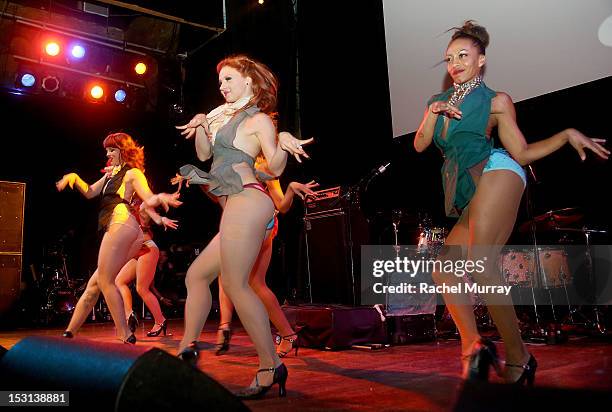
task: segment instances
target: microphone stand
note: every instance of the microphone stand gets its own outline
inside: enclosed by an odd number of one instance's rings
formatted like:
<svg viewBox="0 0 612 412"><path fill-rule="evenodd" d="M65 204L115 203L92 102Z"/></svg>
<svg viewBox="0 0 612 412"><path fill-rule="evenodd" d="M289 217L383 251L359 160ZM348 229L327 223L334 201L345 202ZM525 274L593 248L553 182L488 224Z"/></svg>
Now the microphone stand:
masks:
<svg viewBox="0 0 612 412"><path fill-rule="evenodd" d="M530 334L533 334L534 329L540 334L545 330L541 327L540 322L534 289L536 285L534 285L535 280L541 276L541 271L536 231L536 225L533 212L533 203L531 186L529 183L526 188L525 195L527 213L527 217L530 221L530 234L533 245L533 251L535 263L535 271L534 275L530 281L531 285L531 291L535 320L535 327L531 328ZM530 183L533 184L537 183L531 165L529 165L529 170L532 178Z"/></svg>

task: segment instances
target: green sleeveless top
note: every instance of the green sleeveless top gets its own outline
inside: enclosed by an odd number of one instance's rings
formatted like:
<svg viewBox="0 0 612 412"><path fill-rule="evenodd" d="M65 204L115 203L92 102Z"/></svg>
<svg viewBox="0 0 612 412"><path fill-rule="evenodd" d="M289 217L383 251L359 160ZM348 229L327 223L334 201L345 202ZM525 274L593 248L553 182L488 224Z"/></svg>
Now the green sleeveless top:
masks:
<svg viewBox="0 0 612 412"><path fill-rule="evenodd" d="M448 118L449 125L444 138L441 137L444 125L445 116L439 115L434 129L433 140L437 147L441 150L445 160L441 170L445 199L445 207L446 215L450 217L459 217L461 212L469 203L474 194L476 187L469 169L488 159L493 147L493 142L485 133L491 109L491 100L497 94L483 83L470 92L459 105L462 115L461 120ZM447 101L453 93L452 87L442 93L434 96L429 100L428 105L436 101Z"/></svg>

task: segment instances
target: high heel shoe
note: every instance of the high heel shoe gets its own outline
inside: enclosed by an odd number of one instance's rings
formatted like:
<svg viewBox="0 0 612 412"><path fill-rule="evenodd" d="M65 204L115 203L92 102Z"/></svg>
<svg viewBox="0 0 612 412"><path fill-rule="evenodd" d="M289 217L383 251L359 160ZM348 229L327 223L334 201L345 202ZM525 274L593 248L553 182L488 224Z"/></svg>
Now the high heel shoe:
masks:
<svg viewBox="0 0 612 412"><path fill-rule="evenodd" d="M72 332L68 330L67 330L63 332L62 336L63 338L67 338L72 339L74 336Z"/></svg>
<svg viewBox="0 0 612 412"><path fill-rule="evenodd" d="M197 369L197 362L200 354L198 346L197 341L193 341L177 355L178 358L184 361Z"/></svg>
<svg viewBox="0 0 612 412"><path fill-rule="evenodd" d="M129 315L127 321L129 329L133 334L135 332L138 325L138 320L134 312L132 311Z"/></svg>
<svg viewBox="0 0 612 412"><path fill-rule="evenodd" d="M256 386L246 388L234 394L239 398L245 400L262 398L270 389L274 384L278 383L279 387L279 397L286 397L286 390L285 386L288 375L287 367L281 363L278 367L274 368L274 367L259 369L256 374L255 378ZM264 372L274 372L272 383L266 386L260 385L258 379L258 374Z"/></svg>
<svg viewBox="0 0 612 412"><path fill-rule="evenodd" d="M513 383L516 385L525 385L530 387L534 386L535 376L538 364L534 356L530 353L530 357L527 363L523 365L515 364L507 364L504 366L509 367L522 368L523 371L518 380Z"/></svg>
<svg viewBox="0 0 612 412"><path fill-rule="evenodd" d="M126 344L136 344L137 339L136 338L134 334L132 333L128 338L123 341L125 345Z"/></svg>
<svg viewBox="0 0 612 412"><path fill-rule="evenodd" d="M156 337L160 335L163 331L163 335L166 336L167 332L167 319L166 319L161 323L155 323L153 327L158 326L160 327L156 329L153 329L145 334L149 337Z"/></svg>
<svg viewBox="0 0 612 412"><path fill-rule="evenodd" d="M493 342L484 338L480 338L475 344L471 354L463 357L461 357L469 362L467 374L467 380L472 381L488 381L489 375L489 369L492 365L499 376L501 373L501 368L497 354L496 348Z"/></svg>
<svg viewBox="0 0 612 412"><path fill-rule="evenodd" d="M295 347L295 356L298 357L299 341L299 332L297 333L293 333L289 335L285 336L277 335L275 337L275 341L279 348L283 341L291 342L291 348L287 351L278 349L277 354L280 358L287 356Z"/></svg>
<svg viewBox="0 0 612 412"><path fill-rule="evenodd" d="M230 324L230 322L226 322L219 325L218 331L222 331L222 335L223 339L221 343L216 343L216 350L215 355L217 356L221 355L225 353L229 350L229 345L231 340L232 334L231 330L229 327L226 329L222 328L223 325Z"/></svg>

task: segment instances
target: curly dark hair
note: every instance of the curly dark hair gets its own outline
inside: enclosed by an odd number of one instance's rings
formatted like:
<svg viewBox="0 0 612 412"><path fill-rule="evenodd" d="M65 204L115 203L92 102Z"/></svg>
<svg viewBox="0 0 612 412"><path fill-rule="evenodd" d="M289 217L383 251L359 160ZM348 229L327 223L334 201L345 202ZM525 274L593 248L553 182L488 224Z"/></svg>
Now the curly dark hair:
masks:
<svg viewBox="0 0 612 412"><path fill-rule="evenodd" d="M454 32L451 38L451 42L459 38L465 38L473 40L475 45L478 47L481 54L485 55L486 48L488 47L490 40L489 35L485 27L479 25L473 20L469 20L464 23L462 27L453 27L447 31L454 31Z"/></svg>
<svg viewBox="0 0 612 412"><path fill-rule="evenodd" d="M111 147L120 149L121 159L131 168L137 168L144 172L144 149L135 142L131 136L125 133L120 132L110 134L103 140L103 147L107 148Z"/></svg>

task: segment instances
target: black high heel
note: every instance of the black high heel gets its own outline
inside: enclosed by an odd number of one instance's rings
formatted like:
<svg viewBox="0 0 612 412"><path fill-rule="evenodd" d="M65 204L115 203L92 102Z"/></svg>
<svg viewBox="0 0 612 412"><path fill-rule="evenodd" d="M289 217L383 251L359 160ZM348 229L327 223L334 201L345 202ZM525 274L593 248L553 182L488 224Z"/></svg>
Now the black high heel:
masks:
<svg viewBox="0 0 612 412"><path fill-rule="evenodd" d="M184 361L189 364L195 368L197 368L197 363L199 356L200 352L196 341L193 341L177 355L178 358Z"/></svg>
<svg viewBox="0 0 612 412"><path fill-rule="evenodd" d="M217 351L216 349L215 355L217 356L221 355L225 353L229 350L229 346L231 339L232 335L231 328L225 329L221 328L221 326L228 324L230 324L230 322L226 322L221 324L220 323L218 330L222 331L223 339L222 343L217 343L216 345Z"/></svg>
<svg viewBox="0 0 612 412"><path fill-rule="evenodd" d="M74 336L72 332L68 330L67 330L63 332L62 337L72 339Z"/></svg>
<svg viewBox="0 0 612 412"><path fill-rule="evenodd" d="M464 357L463 358L469 361L468 373L467 380L472 381L482 381L487 382L489 378L489 369L492 365L499 376L501 373L501 368L497 354L496 348L493 342L484 338L480 338L475 344L475 346L471 354Z"/></svg>
<svg viewBox="0 0 612 412"><path fill-rule="evenodd" d="M125 345L126 344L136 344L137 339L136 338L134 334L132 333L128 338L123 341Z"/></svg>
<svg viewBox="0 0 612 412"><path fill-rule="evenodd" d="M513 364L506 364L505 367L514 367L523 369L522 373L516 382L513 383L516 385L525 385L530 387L534 386L535 376L538 364L534 356L530 353L530 357L527 363L523 365Z"/></svg>
<svg viewBox="0 0 612 412"><path fill-rule="evenodd" d="M278 383L279 387L279 397L286 397L286 390L285 386L288 375L287 367L281 363L277 368L271 367L258 370L255 377L256 386L246 388L241 391L234 393L237 397L244 400L259 399L263 397L270 389L274 384ZM258 374L262 372L274 372L272 384L266 386L260 385L258 381Z"/></svg>
<svg viewBox="0 0 612 412"><path fill-rule="evenodd" d="M129 329L133 334L135 332L138 325L138 320L134 312L132 311L128 317L127 321Z"/></svg>
<svg viewBox="0 0 612 412"><path fill-rule="evenodd" d="M161 324L155 323L154 328L157 324L159 327L158 329L147 332L147 336L150 337L155 337L159 336L162 332L163 330L163 335L166 336L167 332L167 319L165 319Z"/></svg>
<svg viewBox="0 0 612 412"><path fill-rule="evenodd" d="M295 348L295 356L298 357L299 341L299 331L286 336L276 335L275 338L276 343L279 347L282 341L287 341L291 343L291 347L288 351L281 350L277 350L277 354L279 358L283 358L286 356Z"/></svg>

